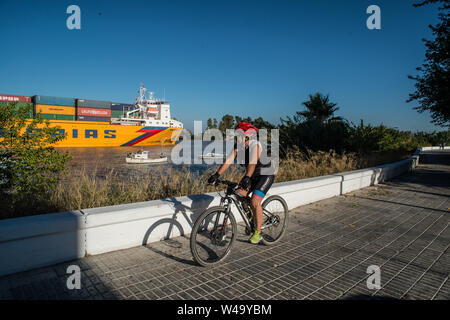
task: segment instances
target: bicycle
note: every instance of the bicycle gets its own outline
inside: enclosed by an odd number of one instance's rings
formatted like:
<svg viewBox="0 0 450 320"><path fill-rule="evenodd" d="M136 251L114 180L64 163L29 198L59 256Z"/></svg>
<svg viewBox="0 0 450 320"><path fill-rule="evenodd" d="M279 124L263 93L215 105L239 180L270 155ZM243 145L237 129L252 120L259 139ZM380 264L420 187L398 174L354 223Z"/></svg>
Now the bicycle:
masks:
<svg viewBox="0 0 450 320"><path fill-rule="evenodd" d="M222 184L227 185L225 195L221 195L220 205L208 209L199 216L192 229L190 239L190 247L193 258L199 265L206 266L216 264L225 259L229 254L236 238L237 228L236 220L231 210L231 206L234 202L245 224L245 233L250 236L255 230L255 225L249 197L244 197L235 192L239 183L218 179L214 185ZM288 221L288 207L284 199L277 195L272 195L265 199L262 204L263 212L263 221L261 231L262 239L262 243L266 245L270 245L280 241L287 227ZM279 208L274 205L279 203Z"/></svg>

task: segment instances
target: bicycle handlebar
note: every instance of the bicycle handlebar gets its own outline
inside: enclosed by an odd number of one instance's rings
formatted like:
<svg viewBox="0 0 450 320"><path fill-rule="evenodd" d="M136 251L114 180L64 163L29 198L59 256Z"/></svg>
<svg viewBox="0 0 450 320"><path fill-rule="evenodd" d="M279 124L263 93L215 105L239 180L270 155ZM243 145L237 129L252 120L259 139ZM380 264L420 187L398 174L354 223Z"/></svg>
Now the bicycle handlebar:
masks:
<svg viewBox="0 0 450 320"><path fill-rule="evenodd" d="M238 186L238 183L226 180L225 180L218 178L215 183L216 185L222 183L220 184L224 184L230 187L234 188Z"/></svg>
<svg viewBox="0 0 450 320"><path fill-rule="evenodd" d="M215 187L216 186L220 184L224 184L233 189L233 194L239 198L237 199L241 199L241 201L245 199L249 199L247 195L247 197L242 196L241 194L237 193L235 189L236 189L239 184L238 183L218 178L214 183Z"/></svg>

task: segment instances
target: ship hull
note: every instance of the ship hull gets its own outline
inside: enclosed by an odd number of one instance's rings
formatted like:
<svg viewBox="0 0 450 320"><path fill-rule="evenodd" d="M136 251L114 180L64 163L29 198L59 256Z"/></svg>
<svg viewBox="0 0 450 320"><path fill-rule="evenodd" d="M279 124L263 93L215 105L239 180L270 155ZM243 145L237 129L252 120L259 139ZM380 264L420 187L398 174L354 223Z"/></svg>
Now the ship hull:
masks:
<svg viewBox="0 0 450 320"><path fill-rule="evenodd" d="M102 122L79 121L50 120L50 127L58 126L60 134L68 134L65 139L55 144L55 147L113 147L124 146L128 147L133 146L151 146L174 145L181 133L183 128L150 126L121 125Z"/></svg>

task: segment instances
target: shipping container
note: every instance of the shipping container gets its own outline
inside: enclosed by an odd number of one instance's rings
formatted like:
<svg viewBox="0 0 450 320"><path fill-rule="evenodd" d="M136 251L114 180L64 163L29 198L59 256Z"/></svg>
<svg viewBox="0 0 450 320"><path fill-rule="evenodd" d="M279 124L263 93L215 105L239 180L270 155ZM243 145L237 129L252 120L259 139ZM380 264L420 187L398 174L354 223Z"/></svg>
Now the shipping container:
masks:
<svg viewBox="0 0 450 320"><path fill-rule="evenodd" d="M41 117L46 120L70 120L75 121L75 115L71 115L53 114L46 114L40 113Z"/></svg>
<svg viewBox="0 0 450 320"><path fill-rule="evenodd" d="M116 103L112 103L111 106L111 110L117 110L115 111L121 110L119 111L127 110L125 111L133 110L135 108L134 105L128 104Z"/></svg>
<svg viewBox="0 0 450 320"><path fill-rule="evenodd" d="M111 102L107 101L90 100L82 99L77 99L76 101L77 107L97 108L102 109L110 109L111 107Z"/></svg>
<svg viewBox="0 0 450 320"><path fill-rule="evenodd" d="M123 117L123 112L118 110L111 110L111 118L119 118Z"/></svg>
<svg viewBox="0 0 450 320"><path fill-rule="evenodd" d="M33 96L33 102L36 104L47 105L66 106L70 106L74 107L75 105L75 99L71 98L58 97L50 96L46 96L37 95Z"/></svg>
<svg viewBox="0 0 450 320"><path fill-rule="evenodd" d="M110 122L110 118L105 117L101 117L85 116L77 116L77 120L80 121L88 121L105 122Z"/></svg>
<svg viewBox="0 0 450 320"><path fill-rule="evenodd" d="M35 107L35 113L50 114L70 115L73 116L75 115L75 107L68 106L48 105L36 104Z"/></svg>
<svg viewBox="0 0 450 320"><path fill-rule="evenodd" d="M106 109L88 108L78 107L76 112L77 116L85 116L104 117L111 117L111 111L110 109Z"/></svg>
<svg viewBox="0 0 450 320"><path fill-rule="evenodd" d="M0 102L16 102L31 103L32 101L31 97L27 96L12 95L6 94L0 94Z"/></svg>
<svg viewBox="0 0 450 320"><path fill-rule="evenodd" d="M28 118L33 118L33 113L34 115L33 109L33 105L32 103L18 102L17 102L15 107L15 111L18 111L20 107L21 108L25 108L24 107L28 108L29 112L28 114ZM9 103L11 102L4 101L0 101L0 107Z"/></svg>

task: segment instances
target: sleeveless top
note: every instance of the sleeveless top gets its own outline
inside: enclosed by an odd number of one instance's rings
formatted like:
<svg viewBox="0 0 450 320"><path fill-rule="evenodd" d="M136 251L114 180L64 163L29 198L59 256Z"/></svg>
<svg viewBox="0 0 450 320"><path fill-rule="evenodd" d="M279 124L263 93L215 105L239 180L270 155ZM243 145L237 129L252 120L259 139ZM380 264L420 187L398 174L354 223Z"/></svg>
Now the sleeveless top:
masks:
<svg viewBox="0 0 450 320"><path fill-rule="evenodd" d="M245 160L243 164L239 157L239 152L238 147L236 141L234 145L234 149L238 152L236 159L238 159L238 163L243 167L247 168L250 163L250 153L254 151L256 152L256 147L258 146L260 147L259 158L256 164L255 170L251 178L262 175L262 173L265 175L274 175L274 170L267 169L262 172L261 171L262 168L272 168L272 161L266 157L261 157L261 154L266 155L266 153L262 154L263 148L262 144L256 140L250 140L249 145L245 149Z"/></svg>

